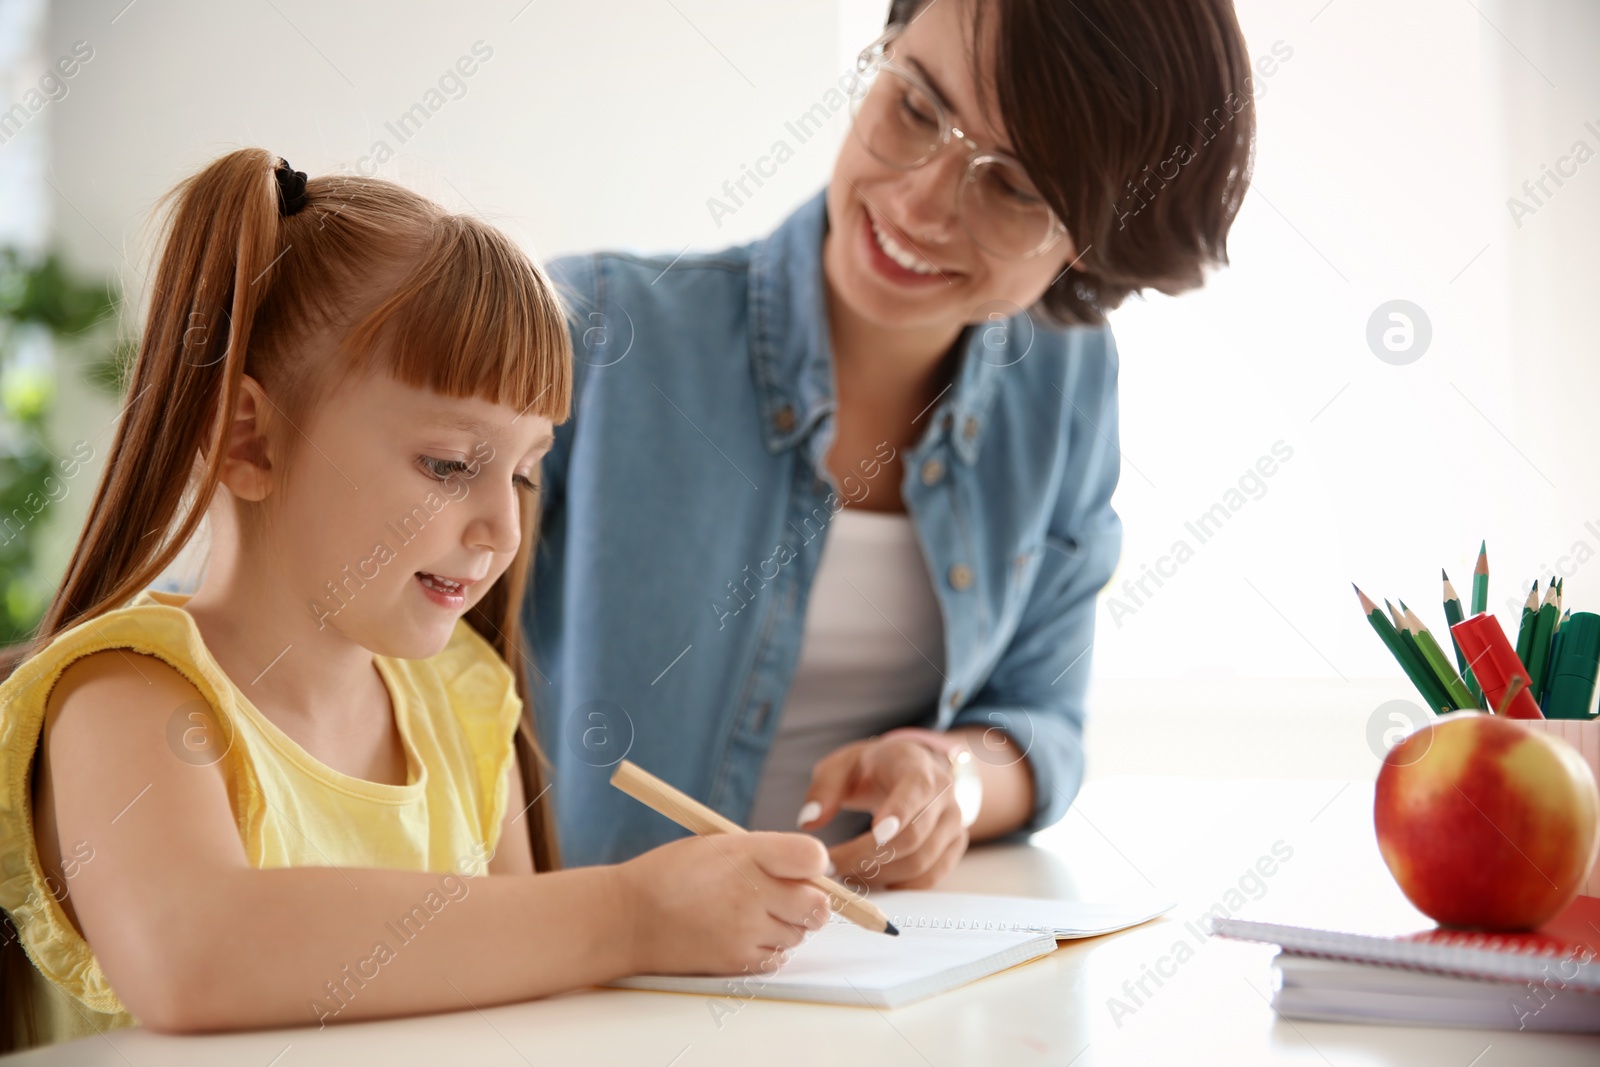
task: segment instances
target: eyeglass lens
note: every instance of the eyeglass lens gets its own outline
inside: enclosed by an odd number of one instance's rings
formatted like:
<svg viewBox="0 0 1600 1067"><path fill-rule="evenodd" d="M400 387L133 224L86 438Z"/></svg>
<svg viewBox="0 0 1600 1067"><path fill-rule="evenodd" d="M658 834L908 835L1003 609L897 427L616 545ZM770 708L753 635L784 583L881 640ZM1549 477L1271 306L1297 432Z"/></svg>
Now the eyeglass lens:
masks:
<svg viewBox="0 0 1600 1067"><path fill-rule="evenodd" d="M881 162L899 169L912 169L929 161L942 145L948 129L942 109L926 91L891 67L875 66L861 73L851 99L853 128L859 141ZM957 194L958 214L974 241L992 254L1017 259L1039 249L1052 233L1052 212L1022 168L1006 160L982 156L966 170Z"/></svg>

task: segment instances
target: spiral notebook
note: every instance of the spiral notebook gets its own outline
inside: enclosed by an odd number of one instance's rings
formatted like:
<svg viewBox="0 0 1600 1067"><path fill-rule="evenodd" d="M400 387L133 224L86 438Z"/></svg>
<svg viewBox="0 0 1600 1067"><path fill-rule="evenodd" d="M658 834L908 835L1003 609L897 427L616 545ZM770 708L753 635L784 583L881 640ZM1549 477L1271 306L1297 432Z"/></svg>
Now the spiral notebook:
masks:
<svg viewBox="0 0 1600 1067"><path fill-rule="evenodd" d="M1499 934L1450 930L1434 927L1396 936L1336 931L1229 918L1214 922L1212 931L1222 936L1277 944L1287 952L1366 964L1378 964L1470 978L1510 982L1539 982L1594 993L1600 989L1600 898L1578 896L1572 904L1538 930L1529 933Z"/></svg>
<svg viewBox="0 0 1600 1067"><path fill-rule="evenodd" d="M636 976L610 983L618 987L734 997L793 1000L893 1008L947 991L1049 954L1060 940L1102 935L1147 921L1172 908L1172 902L1151 900L1104 904L941 892L883 891L870 896L900 930L898 938L867 931L836 916L793 951L789 960L771 973L732 977Z"/></svg>
<svg viewBox="0 0 1600 1067"><path fill-rule="evenodd" d="M1274 962L1274 1009L1283 1016L1321 1021L1372 1022L1493 1029L1589 1033L1600 1033L1600 994L1562 988L1553 982L1510 982L1459 977L1394 967L1342 961L1280 951Z"/></svg>

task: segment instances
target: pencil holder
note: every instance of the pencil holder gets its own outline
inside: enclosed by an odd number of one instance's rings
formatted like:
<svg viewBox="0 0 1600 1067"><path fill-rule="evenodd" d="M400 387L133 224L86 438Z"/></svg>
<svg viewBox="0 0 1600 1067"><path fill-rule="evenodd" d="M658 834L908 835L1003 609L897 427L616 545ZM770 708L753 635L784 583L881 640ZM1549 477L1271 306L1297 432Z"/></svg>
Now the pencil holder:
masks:
<svg viewBox="0 0 1600 1067"><path fill-rule="evenodd" d="M1600 720L1558 719L1543 719L1539 720L1518 720L1518 724L1565 741L1577 750L1600 783ZM1581 890L1584 896L1600 897L1600 860L1591 870Z"/></svg>

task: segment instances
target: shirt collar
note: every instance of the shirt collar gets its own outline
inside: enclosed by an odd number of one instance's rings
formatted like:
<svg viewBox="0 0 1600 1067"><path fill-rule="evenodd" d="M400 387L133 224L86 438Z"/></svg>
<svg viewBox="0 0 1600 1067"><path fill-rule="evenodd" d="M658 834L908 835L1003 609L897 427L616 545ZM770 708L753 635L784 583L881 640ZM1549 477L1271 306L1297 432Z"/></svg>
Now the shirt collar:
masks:
<svg viewBox="0 0 1600 1067"><path fill-rule="evenodd" d="M750 350L767 446L774 453L789 449L809 436L822 417L836 405L821 249L828 224L825 187L752 248L749 284ZM1022 342L1031 346L1034 326L1025 312L1005 320L966 328L957 342L965 349L954 384L918 420L926 419L925 443L935 433L947 433L959 458L970 464L976 456L999 379L995 371L1015 361Z"/></svg>

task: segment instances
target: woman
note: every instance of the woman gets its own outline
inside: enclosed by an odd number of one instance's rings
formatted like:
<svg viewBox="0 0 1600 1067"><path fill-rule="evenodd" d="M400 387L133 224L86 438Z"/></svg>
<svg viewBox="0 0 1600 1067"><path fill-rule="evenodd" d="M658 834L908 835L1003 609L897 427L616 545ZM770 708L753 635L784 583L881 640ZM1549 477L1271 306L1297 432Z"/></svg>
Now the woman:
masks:
<svg viewBox="0 0 1600 1067"><path fill-rule="evenodd" d="M545 693L534 698L554 764L564 849L574 863L623 860L681 832L608 785L609 768L626 756L752 828L803 828L821 833L842 876L878 886L926 887L948 873L971 842L1035 830L1063 816L1083 777L1082 725L1096 596L1119 556L1120 524L1109 503L1118 475L1115 347L1103 314L1145 286L1172 294L1201 285L1204 266L1226 263L1226 236L1248 183L1254 131L1248 56L1228 0L895 0L885 36L862 53L848 136L827 188L765 239L720 253L656 259L606 254L557 260L551 268L572 307L578 357L575 406L543 468L544 534L526 620Z"/></svg>

